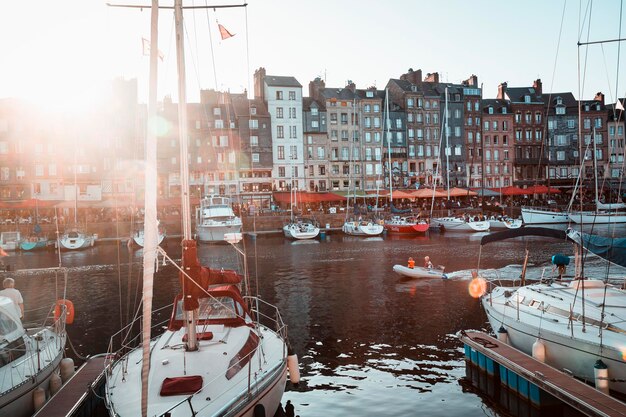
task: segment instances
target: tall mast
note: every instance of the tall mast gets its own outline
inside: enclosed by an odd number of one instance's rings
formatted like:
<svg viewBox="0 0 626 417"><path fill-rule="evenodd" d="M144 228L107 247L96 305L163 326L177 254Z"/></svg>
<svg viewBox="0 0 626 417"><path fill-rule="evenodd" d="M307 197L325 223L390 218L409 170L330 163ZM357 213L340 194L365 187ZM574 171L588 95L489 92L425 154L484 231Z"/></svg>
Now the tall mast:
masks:
<svg viewBox="0 0 626 417"><path fill-rule="evenodd" d="M392 177L392 171L391 150L390 127L389 100L388 89L386 89L385 104L385 108L386 114L384 122L386 125L385 138L387 139L388 155L388 164L389 178L390 200L393 204L393 195L392 191L393 187L392 182L393 182Z"/></svg>
<svg viewBox="0 0 626 417"><path fill-rule="evenodd" d="M146 161L145 177L144 206L145 211L144 220L143 294L143 303L142 326L143 330L142 343L142 384L141 401L142 417L147 417L148 399L148 379L150 371L150 355L151 323L153 288L153 279L155 268L158 226L156 213L157 175L156 171L157 153L157 145L155 125L157 113L157 81L158 37L158 0L152 0L151 10L150 61L149 92L147 130L145 157Z"/></svg>
<svg viewBox="0 0 626 417"><path fill-rule="evenodd" d="M448 86L445 89L445 126L446 148L445 152L446 156L446 180L447 196L447 200L450 200L449 181L449 155L450 151L449 144L449 121L448 98Z"/></svg>

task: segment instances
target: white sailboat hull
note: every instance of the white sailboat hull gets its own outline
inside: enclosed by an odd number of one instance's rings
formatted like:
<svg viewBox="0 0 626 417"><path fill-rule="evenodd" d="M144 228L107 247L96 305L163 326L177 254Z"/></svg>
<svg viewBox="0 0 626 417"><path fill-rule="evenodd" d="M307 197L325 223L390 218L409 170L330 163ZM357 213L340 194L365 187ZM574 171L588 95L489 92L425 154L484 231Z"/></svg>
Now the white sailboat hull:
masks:
<svg viewBox="0 0 626 417"><path fill-rule="evenodd" d="M523 223L521 219L516 219L512 220L489 220L490 230L501 230L516 229L521 227Z"/></svg>
<svg viewBox="0 0 626 417"><path fill-rule="evenodd" d="M626 223L626 213L606 213L584 212L573 212L569 214L569 219L573 222L579 224L622 224Z"/></svg>
<svg viewBox="0 0 626 417"><path fill-rule="evenodd" d="M384 226L376 223L368 222L362 222L354 221L352 222L345 222L342 228L343 232L349 235L356 236L376 236L381 234L384 230Z"/></svg>
<svg viewBox="0 0 626 417"><path fill-rule="evenodd" d="M59 242L61 249L70 250L78 250L93 247L96 239L95 236L82 233L78 233L76 234L65 234L59 238Z"/></svg>
<svg viewBox="0 0 626 417"><path fill-rule="evenodd" d="M133 235L133 240L138 246L143 247L144 247L144 237L143 230L141 230ZM159 231L157 239L157 245L161 244L163 241L165 237L165 233Z"/></svg>
<svg viewBox="0 0 626 417"><path fill-rule="evenodd" d="M49 381L52 375L58 368L64 352L66 337L64 333L60 335L50 330L44 330L45 334L40 342L38 352L36 342L33 338L26 344L26 355L18 358L0 368L0 416L27 417L34 413L33 393L36 388L40 387L47 391L49 387ZM38 360L41 361L41 370L37 369Z"/></svg>
<svg viewBox="0 0 626 417"><path fill-rule="evenodd" d="M510 345L532 356L532 347L539 335L545 346L546 363L558 369L567 369L579 378L594 381L594 365L599 358L608 366L610 379L626 379L626 365L622 352L626 345L626 336L620 331L603 330L600 338L598 327L587 324L584 332L582 321L579 317L580 307L574 310L573 314L575 318L569 323L569 298L562 302L560 297L566 298L560 290L566 286L556 288L557 284L552 287L547 285L535 286L537 290L525 292L521 298L526 297L525 303L517 307L517 294L514 288L497 288L482 298L482 303L492 327L496 332L501 326L507 330ZM603 288L595 293L588 288L586 296L591 299L586 301L586 320L597 319L597 303L602 301ZM624 294L609 292L606 302L620 309L623 303ZM626 383L610 382L610 389L626 394ZM538 309L542 304L550 309L561 309L560 315L545 313ZM506 291L513 295L508 298L510 302L504 303L503 295ZM577 303L581 305L580 294ZM576 290L566 290L572 293ZM538 301L531 302L531 298Z"/></svg>
<svg viewBox="0 0 626 417"><path fill-rule="evenodd" d="M319 235L319 228L314 226L310 227L303 227L297 223L291 223L284 226L283 230L285 237L293 239L301 240L306 239L313 239Z"/></svg>
<svg viewBox="0 0 626 417"><path fill-rule="evenodd" d="M489 221L466 221L461 218L447 217L442 218L433 218L430 223L431 227L442 227L447 231L470 232L479 232L488 231L490 226Z"/></svg>
<svg viewBox="0 0 626 417"><path fill-rule="evenodd" d="M191 416L189 404L184 398L190 397L190 402L198 417L218 416L239 417L253 417L255 405L262 404L268 416L273 416L278 408L286 384L286 347L283 340L275 333L264 326L260 326L259 345L246 365L230 379L226 376L230 361L237 355L252 330L247 326L229 328L219 325L198 326L198 332L212 332L215 339L208 341L199 341L199 349L194 352L187 352L182 348L185 329L167 331L153 341L149 388L148 415L161 415L169 410L172 417ZM112 417L141 416L141 349L136 349L113 365L111 374L107 380L106 389L109 412ZM198 375L203 377L202 391L196 395L161 396L160 391L165 378L185 376L184 369L189 376ZM248 395L248 386L254 395ZM220 340L229 340L221 344Z"/></svg>
<svg viewBox="0 0 626 417"><path fill-rule="evenodd" d="M570 220L568 214L566 213L556 211L526 208L522 208L521 211L522 215L523 223L528 225L535 224L542 224L569 223Z"/></svg>

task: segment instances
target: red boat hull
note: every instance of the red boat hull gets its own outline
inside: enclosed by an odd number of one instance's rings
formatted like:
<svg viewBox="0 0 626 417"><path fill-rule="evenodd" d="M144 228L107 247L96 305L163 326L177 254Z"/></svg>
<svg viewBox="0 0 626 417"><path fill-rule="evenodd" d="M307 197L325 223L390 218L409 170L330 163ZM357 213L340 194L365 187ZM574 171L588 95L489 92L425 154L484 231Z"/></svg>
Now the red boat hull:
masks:
<svg viewBox="0 0 626 417"><path fill-rule="evenodd" d="M415 235L423 233L428 229L428 224L411 224L401 225L389 224L385 224L384 227L388 234L411 234Z"/></svg>

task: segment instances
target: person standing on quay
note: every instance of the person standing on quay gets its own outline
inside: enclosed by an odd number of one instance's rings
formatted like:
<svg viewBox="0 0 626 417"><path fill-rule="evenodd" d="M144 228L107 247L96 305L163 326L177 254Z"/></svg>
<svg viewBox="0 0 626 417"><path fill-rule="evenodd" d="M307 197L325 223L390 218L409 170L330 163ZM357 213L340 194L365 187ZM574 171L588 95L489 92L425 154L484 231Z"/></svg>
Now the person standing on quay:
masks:
<svg viewBox="0 0 626 417"><path fill-rule="evenodd" d="M23 318L24 310L24 304L23 298L19 290L15 289L15 282L13 278L4 278L3 285L4 289L0 291L0 296L4 296L11 299L15 305L18 314L20 318Z"/></svg>

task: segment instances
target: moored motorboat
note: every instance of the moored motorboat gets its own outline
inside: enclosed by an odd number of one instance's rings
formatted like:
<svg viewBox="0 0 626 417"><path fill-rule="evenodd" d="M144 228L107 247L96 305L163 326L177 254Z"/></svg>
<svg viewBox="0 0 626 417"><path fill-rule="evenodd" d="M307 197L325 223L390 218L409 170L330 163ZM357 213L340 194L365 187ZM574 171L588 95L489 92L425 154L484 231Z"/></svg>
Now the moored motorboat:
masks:
<svg viewBox="0 0 626 417"><path fill-rule="evenodd" d="M47 248L49 244L48 238L44 236L31 236L21 240L19 244L19 249L23 251L28 251L41 250Z"/></svg>
<svg viewBox="0 0 626 417"><path fill-rule="evenodd" d="M415 267L411 268L407 266L397 264L393 266L393 271L401 275L412 278L447 278L444 272L444 268L433 268Z"/></svg>
<svg viewBox="0 0 626 417"><path fill-rule="evenodd" d="M230 198L223 196L212 195L203 198L196 212L196 238L201 242L224 242L224 234L229 233L237 233L241 232L242 222L241 218L235 215L232 209Z"/></svg>
<svg viewBox="0 0 626 417"><path fill-rule="evenodd" d="M577 212L572 212L568 214L569 220L574 223L591 225L598 224L626 224L626 212L622 211L600 211L596 212L590 211L579 211Z"/></svg>

